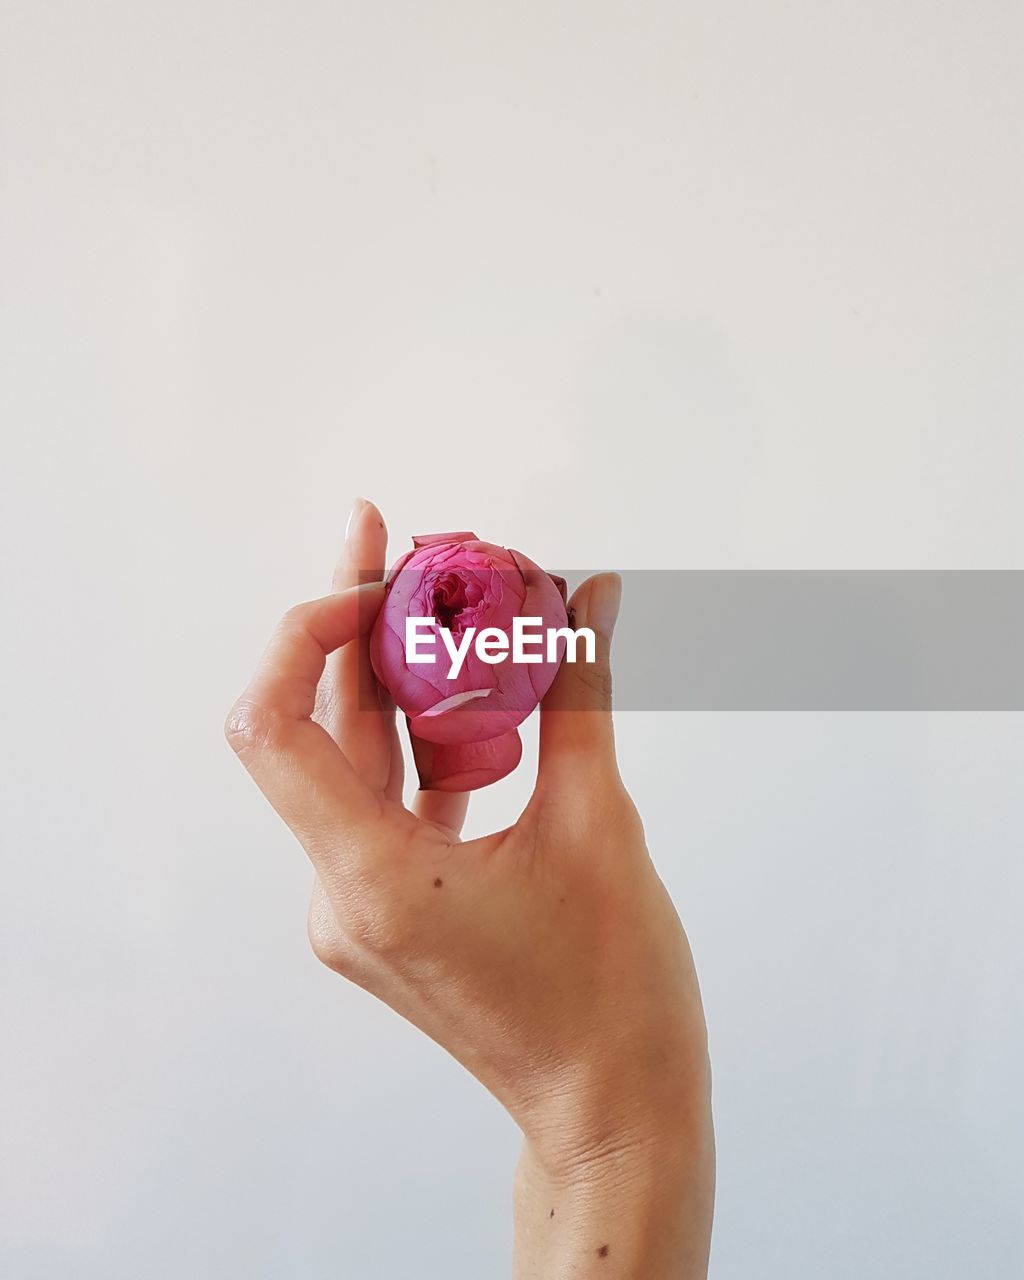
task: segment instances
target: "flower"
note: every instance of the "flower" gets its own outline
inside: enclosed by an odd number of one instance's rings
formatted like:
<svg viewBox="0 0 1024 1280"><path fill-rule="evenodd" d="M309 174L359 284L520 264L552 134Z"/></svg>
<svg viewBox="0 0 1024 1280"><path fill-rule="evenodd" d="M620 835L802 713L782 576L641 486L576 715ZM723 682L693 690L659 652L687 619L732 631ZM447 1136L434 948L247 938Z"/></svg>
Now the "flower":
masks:
<svg viewBox="0 0 1024 1280"><path fill-rule="evenodd" d="M406 618L429 618L450 631L453 644L462 644L468 629L496 628L511 637L514 617L540 618L543 630L567 627L564 580L547 574L521 553L479 540L472 532L455 532L413 538L413 550L401 557L387 574L385 599L370 636L370 657L377 678L407 717L421 784L426 789L461 791L482 787L510 773L522 756L517 728L536 707L555 677L566 645L563 636L549 655L544 644L531 651L541 661L486 663L471 644L458 674L449 680L449 658L437 634L438 661L409 665L406 653Z"/></svg>

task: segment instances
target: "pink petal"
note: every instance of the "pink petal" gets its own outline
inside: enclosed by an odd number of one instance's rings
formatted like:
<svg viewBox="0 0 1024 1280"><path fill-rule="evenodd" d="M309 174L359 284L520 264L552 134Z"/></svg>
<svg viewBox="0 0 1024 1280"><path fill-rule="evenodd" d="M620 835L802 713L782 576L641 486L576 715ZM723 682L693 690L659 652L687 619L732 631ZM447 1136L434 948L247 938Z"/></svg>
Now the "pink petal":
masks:
<svg viewBox="0 0 1024 1280"><path fill-rule="evenodd" d="M457 693L439 702L420 714L420 719L441 715L472 700L488 697L494 690L489 688L480 688Z"/></svg>
<svg viewBox="0 0 1024 1280"><path fill-rule="evenodd" d="M490 740L507 733L523 721L536 704L532 699L527 709L505 707L490 709L486 700L472 700L466 704L455 706L440 714L434 714L432 709L411 718L410 729L412 733L431 742L444 745L462 745Z"/></svg>
<svg viewBox="0 0 1024 1280"><path fill-rule="evenodd" d="M465 531L442 533L427 535L418 535L413 537L413 546L417 549L440 543L447 543L473 541L478 541L476 533Z"/></svg>
<svg viewBox="0 0 1024 1280"><path fill-rule="evenodd" d="M412 734L411 738L421 789L451 792L463 792L478 789L496 782L513 771L521 759L522 743L518 733L514 730L498 737L482 742L459 745L440 745L425 741Z"/></svg>

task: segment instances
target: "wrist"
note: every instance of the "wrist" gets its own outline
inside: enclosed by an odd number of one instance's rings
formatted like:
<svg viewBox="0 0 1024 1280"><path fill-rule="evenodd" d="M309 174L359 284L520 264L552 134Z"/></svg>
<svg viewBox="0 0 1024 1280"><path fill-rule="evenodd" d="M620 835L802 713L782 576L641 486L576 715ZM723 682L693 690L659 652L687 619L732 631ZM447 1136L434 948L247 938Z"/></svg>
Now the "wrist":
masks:
<svg viewBox="0 0 1024 1280"><path fill-rule="evenodd" d="M556 1091L530 1117L516 1177L517 1280L561 1280L597 1274L618 1277L644 1276L644 1280L694 1280L706 1276L714 1193L714 1142L710 1103L710 1074L704 1049L689 1060L663 1061L659 1072L631 1071L612 1076L596 1070L577 1071L573 1086ZM607 1265L607 1271L595 1272L598 1261Z"/></svg>
<svg viewBox="0 0 1024 1280"><path fill-rule="evenodd" d="M666 1117L660 1132L652 1126L607 1131L601 1146L552 1163L549 1154L526 1138L515 1175L516 1280L567 1280L604 1274L610 1279L642 1276L646 1280L701 1280L707 1273L714 1194L714 1139L709 1105L695 1101L691 1109ZM599 1262L608 1270L594 1270Z"/></svg>
<svg viewBox="0 0 1024 1280"><path fill-rule="evenodd" d="M711 1127L711 1077L703 1019L697 1027L664 1028L648 1041L634 1036L620 1046L606 1042L600 1050L575 1059L567 1068L548 1074L514 1113L535 1161L554 1182L573 1178L607 1158L637 1150L662 1159L691 1142L701 1126Z"/></svg>

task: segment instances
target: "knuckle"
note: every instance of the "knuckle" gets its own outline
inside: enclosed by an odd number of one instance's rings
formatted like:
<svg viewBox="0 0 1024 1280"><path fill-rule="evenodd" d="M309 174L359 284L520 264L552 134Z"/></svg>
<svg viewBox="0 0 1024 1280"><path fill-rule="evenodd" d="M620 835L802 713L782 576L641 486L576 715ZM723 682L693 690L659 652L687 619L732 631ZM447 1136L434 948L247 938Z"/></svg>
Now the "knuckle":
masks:
<svg viewBox="0 0 1024 1280"><path fill-rule="evenodd" d="M355 954L334 920L328 920L323 913L311 911L308 919L307 934L311 949L314 955L322 964L345 977L355 977Z"/></svg>
<svg viewBox="0 0 1024 1280"><path fill-rule="evenodd" d="M360 947L374 955L386 960L399 956L406 949L408 937L401 914L389 905L379 904L374 908L360 910L353 919L351 927L353 935Z"/></svg>
<svg viewBox="0 0 1024 1280"><path fill-rule="evenodd" d="M309 604L303 603L290 607L282 616L278 625L280 631L306 630L309 613Z"/></svg>
<svg viewBox="0 0 1024 1280"><path fill-rule="evenodd" d="M328 967L333 968L339 940L335 930L330 929L321 918L311 912L307 923L307 936L312 952L319 961Z"/></svg>
<svg viewBox="0 0 1024 1280"><path fill-rule="evenodd" d="M225 720L224 729L225 738L237 755L244 755L253 747L258 739L256 709L252 704L240 699L232 706Z"/></svg>
<svg viewBox="0 0 1024 1280"><path fill-rule="evenodd" d="M354 894L346 903L344 915L346 930L359 949L386 962L398 960L409 951L416 927L415 913L402 895L384 892L379 886Z"/></svg>
<svg viewBox="0 0 1024 1280"><path fill-rule="evenodd" d="M272 746L281 739L282 727L280 718L261 705L243 697L234 704L227 716L224 727L226 740L237 755L244 758L268 746Z"/></svg>
<svg viewBox="0 0 1024 1280"><path fill-rule="evenodd" d="M578 678L585 691L603 706L610 706L612 697L612 682L610 670L604 664L584 664L578 667Z"/></svg>

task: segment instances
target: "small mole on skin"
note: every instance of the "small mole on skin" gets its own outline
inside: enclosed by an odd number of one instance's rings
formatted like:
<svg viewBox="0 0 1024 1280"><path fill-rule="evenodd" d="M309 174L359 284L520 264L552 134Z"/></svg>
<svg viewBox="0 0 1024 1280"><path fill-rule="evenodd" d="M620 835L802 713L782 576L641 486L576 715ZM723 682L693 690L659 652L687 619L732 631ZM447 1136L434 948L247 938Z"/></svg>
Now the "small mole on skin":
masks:
<svg viewBox="0 0 1024 1280"><path fill-rule="evenodd" d="M598 1256L603 1258L608 1256L610 1250L608 1245L604 1244L598 1248L597 1252Z"/></svg>
<svg viewBox="0 0 1024 1280"><path fill-rule="evenodd" d="M443 884L443 880L439 877L436 877L433 882L435 888L441 888Z"/></svg>
<svg viewBox="0 0 1024 1280"><path fill-rule="evenodd" d="M555 1215L555 1211L553 1207L550 1211L549 1218L553 1218Z"/></svg>
<svg viewBox="0 0 1024 1280"><path fill-rule="evenodd" d="M560 897L559 900L559 904L563 904L567 901L565 897Z"/></svg>

